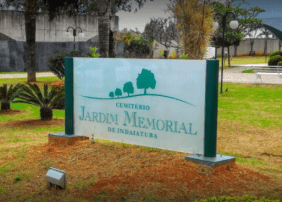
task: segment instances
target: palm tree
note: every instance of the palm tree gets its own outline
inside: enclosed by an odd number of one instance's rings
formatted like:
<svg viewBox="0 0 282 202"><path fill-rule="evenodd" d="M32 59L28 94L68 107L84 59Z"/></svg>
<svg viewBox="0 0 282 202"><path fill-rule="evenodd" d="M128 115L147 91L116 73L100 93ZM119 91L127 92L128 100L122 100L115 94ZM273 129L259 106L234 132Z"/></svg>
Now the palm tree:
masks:
<svg viewBox="0 0 282 202"><path fill-rule="evenodd" d="M48 85L44 83L44 87L42 92L37 85L38 84L32 84L28 83L28 86L24 85L22 87L23 91L18 95L19 100L14 101L14 103L23 103L35 105L40 107L40 114L41 120L51 120L53 116L53 109L54 105L60 102L65 96L64 88L60 89L58 87L54 87L53 86L51 90L48 89Z"/></svg>
<svg viewBox="0 0 282 202"><path fill-rule="evenodd" d="M2 84L4 85L0 87L0 94L1 110L6 110L10 109L10 102L14 100L17 96L21 90L21 84L16 84L13 88L13 85L10 85L8 88L7 84Z"/></svg>

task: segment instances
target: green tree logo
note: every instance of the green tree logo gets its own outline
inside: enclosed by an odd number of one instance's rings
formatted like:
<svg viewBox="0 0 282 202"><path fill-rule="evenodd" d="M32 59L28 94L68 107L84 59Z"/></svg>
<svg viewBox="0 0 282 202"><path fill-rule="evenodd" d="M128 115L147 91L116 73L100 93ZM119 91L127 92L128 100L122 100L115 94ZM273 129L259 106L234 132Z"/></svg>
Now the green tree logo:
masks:
<svg viewBox="0 0 282 202"><path fill-rule="evenodd" d="M151 71L144 69L143 68L141 74L138 75L137 82L137 89L144 89L144 94L147 94L147 90L148 88L155 89L156 83L156 79L155 81L154 75Z"/></svg>
<svg viewBox="0 0 282 202"><path fill-rule="evenodd" d="M128 95L129 97L129 94L133 94L134 92L134 88L132 82L128 82L124 84L123 91L124 93L128 93Z"/></svg>
<svg viewBox="0 0 282 202"><path fill-rule="evenodd" d="M113 98L114 96L114 92L110 92L109 95L109 97Z"/></svg>
<svg viewBox="0 0 282 202"><path fill-rule="evenodd" d="M122 95L122 93L121 89L117 88L115 91L115 95L118 96L118 97Z"/></svg>

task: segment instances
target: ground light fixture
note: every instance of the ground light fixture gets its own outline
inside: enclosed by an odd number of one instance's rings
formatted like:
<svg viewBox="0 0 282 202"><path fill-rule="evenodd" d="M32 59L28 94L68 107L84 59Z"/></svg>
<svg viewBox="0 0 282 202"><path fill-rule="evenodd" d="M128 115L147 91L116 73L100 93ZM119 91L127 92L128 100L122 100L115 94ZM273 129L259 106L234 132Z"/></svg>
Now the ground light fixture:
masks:
<svg viewBox="0 0 282 202"><path fill-rule="evenodd" d="M49 181L50 185L50 186L54 186L54 184L57 188L58 187L62 189L65 189L66 187L66 172L52 167L51 166L46 174L46 179L48 183Z"/></svg>
<svg viewBox="0 0 282 202"><path fill-rule="evenodd" d="M223 65L224 49L224 38L225 34L226 22L227 18L230 14L233 15L233 20L231 20L229 25L231 29L237 29L239 25L238 21L235 18L235 14L233 12L229 12L222 14L224 13L217 12L214 17L219 16L221 17L221 25L223 29L222 34L223 34L222 39L222 54L221 52L222 60L221 77L221 89L220 93L222 93L223 79ZM216 29L220 26L219 25L217 22L213 22L213 28Z"/></svg>

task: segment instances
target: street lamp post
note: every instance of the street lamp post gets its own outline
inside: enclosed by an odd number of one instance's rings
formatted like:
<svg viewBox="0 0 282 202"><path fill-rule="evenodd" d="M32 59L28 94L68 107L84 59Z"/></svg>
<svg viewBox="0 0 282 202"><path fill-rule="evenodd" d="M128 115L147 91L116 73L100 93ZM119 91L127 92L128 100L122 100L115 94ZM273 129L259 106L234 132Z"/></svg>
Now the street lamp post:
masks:
<svg viewBox="0 0 282 202"><path fill-rule="evenodd" d="M77 29L80 29L81 30L81 34L80 32L79 35L80 37L84 37L84 33L83 33L81 28L79 27L74 28L70 26L71 27L68 27L66 32L65 33L66 36L69 37L71 35L69 31L68 32L69 28L72 28L73 30L74 44L74 51L75 49L75 41L76 33Z"/></svg>
<svg viewBox="0 0 282 202"><path fill-rule="evenodd" d="M218 12L214 15L216 16L220 16L221 18L221 22L223 30L222 47L222 54L221 52L222 59L221 64L222 62L221 77L221 89L220 93L222 93L223 77L223 64L224 58L223 60L224 54L224 40L226 24L226 21L229 14L233 15L233 18L235 19L235 14L232 12L228 12L223 14L223 13ZM239 24L237 20L235 20L231 20L230 24L230 28L233 29L237 29ZM218 28L218 26L219 26L217 22L213 22L213 26L214 28Z"/></svg>

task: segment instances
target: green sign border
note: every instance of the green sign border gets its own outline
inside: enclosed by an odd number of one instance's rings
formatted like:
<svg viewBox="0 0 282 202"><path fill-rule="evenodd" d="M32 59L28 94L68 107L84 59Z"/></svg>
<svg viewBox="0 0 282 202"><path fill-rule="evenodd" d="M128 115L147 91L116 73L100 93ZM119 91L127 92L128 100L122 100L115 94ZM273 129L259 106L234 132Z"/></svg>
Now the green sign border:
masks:
<svg viewBox="0 0 282 202"><path fill-rule="evenodd" d="M205 103L205 113L204 134L204 157L216 157L217 132L217 119L218 97L218 79L219 61L217 60L207 60L206 67L206 82Z"/></svg>
<svg viewBox="0 0 282 202"><path fill-rule="evenodd" d="M65 57L64 63L65 65L65 134L68 135L73 135L74 133L74 106L73 83L73 58L71 57Z"/></svg>
<svg viewBox="0 0 282 202"><path fill-rule="evenodd" d="M205 101L205 111L204 134L204 157L216 157L217 132L217 119L218 97L218 80L219 60L206 60L206 68ZM74 103L73 86L74 86L73 79L74 81L73 74L73 58L67 56L64 61L65 65L65 135L74 135Z"/></svg>

